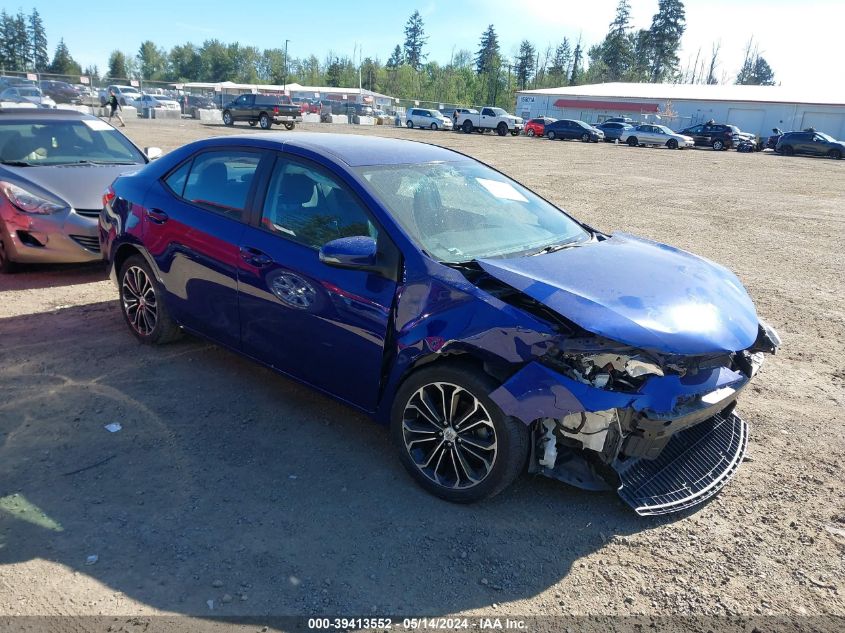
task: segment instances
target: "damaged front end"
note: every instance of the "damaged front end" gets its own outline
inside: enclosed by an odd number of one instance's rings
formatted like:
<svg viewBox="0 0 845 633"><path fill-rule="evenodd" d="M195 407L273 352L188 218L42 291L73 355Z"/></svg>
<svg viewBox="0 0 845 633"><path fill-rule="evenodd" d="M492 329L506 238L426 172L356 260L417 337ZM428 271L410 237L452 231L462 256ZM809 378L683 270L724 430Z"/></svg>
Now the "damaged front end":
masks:
<svg viewBox="0 0 845 633"><path fill-rule="evenodd" d="M701 355L682 355L642 350L583 332L577 337L565 337L543 356L525 365L490 395L503 411L532 426L533 438L532 471L590 490L614 489L640 515L666 514L695 506L718 492L732 477L745 454L748 432L746 423L734 413L737 398L760 368L765 353L775 353L781 342L774 330L761 321L756 341L745 350Z"/></svg>

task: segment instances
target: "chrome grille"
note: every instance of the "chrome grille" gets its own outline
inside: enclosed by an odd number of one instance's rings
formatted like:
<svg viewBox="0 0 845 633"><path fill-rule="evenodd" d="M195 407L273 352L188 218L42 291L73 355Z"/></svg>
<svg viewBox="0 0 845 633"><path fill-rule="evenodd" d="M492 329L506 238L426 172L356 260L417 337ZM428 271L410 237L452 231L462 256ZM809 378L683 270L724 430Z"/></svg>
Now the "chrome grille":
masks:
<svg viewBox="0 0 845 633"><path fill-rule="evenodd" d="M98 237L78 235L70 235L69 237L85 249L95 253L100 253L100 246Z"/></svg>
<svg viewBox="0 0 845 633"><path fill-rule="evenodd" d="M733 477L746 452L748 437L747 424L735 414L717 415L674 435L657 458L653 460L635 459L624 462L616 467L621 483L617 493L640 515L657 515L680 511L698 505L714 495Z"/></svg>
<svg viewBox="0 0 845 633"><path fill-rule="evenodd" d="M95 218L99 217L101 210L99 209L74 209L75 213L82 216Z"/></svg>

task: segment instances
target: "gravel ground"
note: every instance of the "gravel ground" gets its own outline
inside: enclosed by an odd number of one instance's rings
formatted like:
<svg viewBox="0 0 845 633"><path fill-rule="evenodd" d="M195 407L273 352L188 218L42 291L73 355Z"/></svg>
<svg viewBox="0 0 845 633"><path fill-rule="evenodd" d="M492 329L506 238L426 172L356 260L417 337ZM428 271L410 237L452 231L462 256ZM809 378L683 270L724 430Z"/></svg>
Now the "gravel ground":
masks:
<svg viewBox="0 0 845 633"><path fill-rule="evenodd" d="M785 344L742 397L739 410L751 425L749 458L735 479L714 501L691 513L666 519L638 518L612 493L586 493L547 479L526 476L491 501L467 507L447 504L424 493L403 472L384 430L346 407L207 342L194 339L155 349L137 345L121 320L112 286L99 266L34 268L0 279L0 615L170 615L395 614L726 616L733 618L776 616L799 627L813 616L845 615L845 504L843 500L845 309L842 244L845 233L845 162L705 150L677 151L387 128L341 129L337 131L420 139L457 149L492 164L603 231L629 231L690 250L731 267L747 285L761 315L779 330ZM137 144L170 150L192 140L234 132L221 126L137 120L124 130ZM285 134L328 128L315 123ZM102 428L115 421L123 426L116 434ZM236 133L262 133L240 125Z"/></svg>

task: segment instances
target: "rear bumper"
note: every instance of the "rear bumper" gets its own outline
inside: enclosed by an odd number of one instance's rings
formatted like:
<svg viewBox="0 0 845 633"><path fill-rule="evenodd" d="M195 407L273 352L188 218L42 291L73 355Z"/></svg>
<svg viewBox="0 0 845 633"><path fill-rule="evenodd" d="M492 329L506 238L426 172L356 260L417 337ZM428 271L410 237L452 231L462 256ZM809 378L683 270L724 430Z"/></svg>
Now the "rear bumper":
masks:
<svg viewBox="0 0 845 633"><path fill-rule="evenodd" d="M297 115L273 115L273 123L301 123L303 119L302 118L301 114Z"/></svg>

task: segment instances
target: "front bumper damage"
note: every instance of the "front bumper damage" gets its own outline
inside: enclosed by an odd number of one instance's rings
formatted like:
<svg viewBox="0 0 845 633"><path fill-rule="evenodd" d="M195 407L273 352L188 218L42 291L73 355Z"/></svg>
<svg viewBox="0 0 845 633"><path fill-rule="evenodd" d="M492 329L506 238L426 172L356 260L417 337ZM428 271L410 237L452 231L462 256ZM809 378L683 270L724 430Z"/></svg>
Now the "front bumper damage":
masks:
<svg viewBox="0 0 845 633"><path fill-rule="evenodd" d="M534 438L531 465L533 471L585 489L596 490L616 489L621 498L640 515L655 515L679 511L702 503L721 489L734 475L745 454L748 432L746 423L733 412L738 397L761 365L762 353L742 355L747 364L740 367L715 366L684 375L652 375L636 390L616 391L571 378L537 360L526 364L491 394L491 398L508 414L531 426Z"/></svg>

